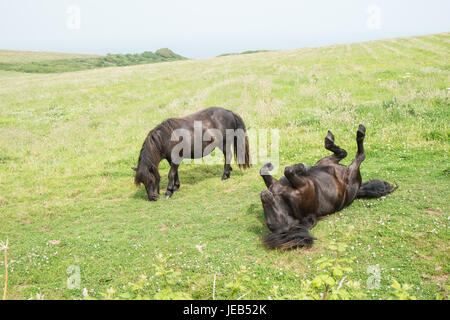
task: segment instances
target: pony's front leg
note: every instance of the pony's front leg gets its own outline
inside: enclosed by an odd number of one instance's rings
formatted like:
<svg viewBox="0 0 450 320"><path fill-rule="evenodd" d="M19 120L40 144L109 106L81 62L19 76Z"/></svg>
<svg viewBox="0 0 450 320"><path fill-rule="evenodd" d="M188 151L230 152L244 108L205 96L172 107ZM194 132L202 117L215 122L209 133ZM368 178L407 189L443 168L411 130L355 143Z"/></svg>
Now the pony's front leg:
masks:
<svg viewBox="0 0 450 320"><path fill-rule="evenodd" d="M285 167L284 174L287 179L291 184L294 188L299 188L306 184L307 182L306 178L303 176L305 175L307 170L307 166L305 164L301 163L289 167Z"/></svg>
<svg viewBox="0 0 450 320"><path fill-rule="evenodd" d="M271 176L269 172L274 168L272 163L266 163L260 170L260 174L263 179L265 183L267 188L270 188L273 184L277 182L277 180L273 177Z"/></svg>
<svg viewBox="0 0 450 320"><path fill-rule="evenodd" d="M178 167L176 170L174 185L174 191L178 191L180 187L180 183L178 171Z"/></svg>
<svg viewBox="0 0 450 320"><path fill-rule="evenodd" d="M179 186L179 180L178 183L178 187L176 187L176 183L177 184L175 181L178 174L178 167L179 165L172 163L171 162L171 167L169 171L168 178L168 184L165 196L166 199L170 198L175 191L178 190Z"/></svg>

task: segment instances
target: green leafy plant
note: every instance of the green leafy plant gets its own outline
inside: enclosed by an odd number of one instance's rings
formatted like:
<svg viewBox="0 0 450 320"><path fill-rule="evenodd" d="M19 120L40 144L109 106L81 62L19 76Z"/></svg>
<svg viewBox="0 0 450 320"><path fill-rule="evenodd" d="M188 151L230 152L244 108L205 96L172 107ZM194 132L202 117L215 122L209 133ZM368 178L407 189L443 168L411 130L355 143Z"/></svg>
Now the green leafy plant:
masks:
<svg viewBox="0 0 450 320"><path fill-rule="evenodd" d="M327 247L335 253L335 258L323 257L316 261L315 263L319 272L304 289L307 293L313 291L312 296L316 298L319 297L323 300L328 299L334 300L338 299L363 298L364 296L363 292L361 291L359 282L347 280L347 275L353 272L353 268L349 267L355 262L355 257L348 258L344 256L347 248L347 244L333 242ZM312 290L308 287L312 287Z"/></svg>
<svg viewBox="0 0 450 320"><path fill-rule="evenodd" d="M323 257L316 261L315 263L319 272L315 277L302 288L305 292L310 294L312 298L319 298L323 300L328 299L332 300L341 299L346 300L352 298L362 298L365 296L360 287L360 283L357 281L352 281L347 279L347 275L352 273L354 269L349 266L354 263L355 257L348 258L343 255L347 249L347 244L332 242L327 248L331 250L335 253L335 258Z"/></svg>
<svg viewBox="0 0 450 320"><path fill-rule="evenodd" d="M159 292L154 295L154 298L160 300L177 300L181 299L186 300L192 299L190 294L180 291L174 291L173 287L180 278L181 277L181 273L171 268L166 267L167 263L165 258L161 254L157 256L158 263L152 265L155 270L155 277L162 279L163 284L163 288Z"/></svg>
<svg viewBox="0 0 450 320"><path fill-rule="evenodd" d="M248 285L251 281L249 274L249 270L244 266L240 266L238 270L235 272L233 277L231 281L225 283L225 288L228 292L226 298L227 299L239 299L247 295L250 291Z"/></svg>
<svg viewBox="0 0 450 320"><path fill-rule="evenodd" d="M296 294L279 296L277 287L273 288L272 293L276 298L287 299L314 300L334 300L363 299L365 295L362 290L359 281L353 281L346 278L354 271L350 266L355 261L354 257L349 258L345 256L347 244L333 242L327 247L334 253L334 257L323 257L314 262L319 273L310 280L302 280L300 289Z"/></svg>
<svg viewBox="0 0 450 320"><path fill-rule="evenodd" d="M191 300L192 296L188 293L174 290L176 283L180 281L181 273L168 266L167 260L161 253L157 257L157 263L153 264L154 276L150 279L145 275L141 275L137 281L128 284L125 291L117 294L117 290L111 287L107 291L100 294L103 299L110 300L147 300L151 299L158 300ZM162 283L161 288L155 293L149 293L150 281L161 281ZM93 299L89 296L86 296L85 299Z"/></svg>
<svg viewBox="0 0 450 320"><path fill-rule="evenodd" d="M409 294L409 292L412 288L412 286L408 284L401 284L395 279L392 280L391 288L393 289L393 293L391 295L391 299L406 300L416 300L416 297Z"/></svg>

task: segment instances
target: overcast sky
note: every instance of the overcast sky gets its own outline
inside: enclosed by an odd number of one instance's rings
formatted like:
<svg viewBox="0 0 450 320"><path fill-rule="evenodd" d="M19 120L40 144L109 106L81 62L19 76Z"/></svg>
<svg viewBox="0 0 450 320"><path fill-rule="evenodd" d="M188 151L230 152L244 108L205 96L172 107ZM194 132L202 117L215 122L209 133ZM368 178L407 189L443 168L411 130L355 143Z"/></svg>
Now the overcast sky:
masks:
<svg viewBox="0 0 450 320"><path fill-rule="evenodd" d="M225 53L259 49L291 49L304 47L353 42L401 36L417 35L450 31L450 0L444 0L290 0L168 0L135 0L0 0L0 49L71 52L76 53L136 53L146 51L154 51L162 47L168 47L179 54L192 58L210 57Z"/></svg>

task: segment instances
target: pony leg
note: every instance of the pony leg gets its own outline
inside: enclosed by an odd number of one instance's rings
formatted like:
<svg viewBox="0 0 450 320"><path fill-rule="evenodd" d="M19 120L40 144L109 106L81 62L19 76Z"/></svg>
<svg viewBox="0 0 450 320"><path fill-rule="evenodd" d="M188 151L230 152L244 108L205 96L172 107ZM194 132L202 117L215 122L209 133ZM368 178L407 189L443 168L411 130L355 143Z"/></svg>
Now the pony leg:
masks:
<svg viewBox="0 0 450 320"><path fill-rule="evenodd" d="M341 148L334 143L335 139L334 136L331 131L327 131L329 132L325 138L324 143L325 149L329 150L329 151L333 152L333 155L325 157L318 161L315 165L318 166L324 165L337 164L343 159L347 156L347 151Z"/></svg>
<svg viewBox="0 0 450 320"><path fill-rule="evenodd" d="M174 191L175 191L179 190L180 186L179 174L178 173L178 167L176 170L174 185Z"/></svg>
<svg viewBox="0 0 450 320"><path fill-rule="evenodd" d="M294 188L299 188L306 184L306 178L303 176L306 172L307 166L304 164L296 164L294 165L289 167L285 167L284 174L287 179L291 184Z"/></svg>
<svg viewBox="0 0 450 320"><path fill-rule="evenodd" d="M277 181L275 178L270 175L269 170L270 172L273 168L273 164L271 163L266 163L260 170L260 174L264 181L268 189L269 187Z"/></svg>
<svg viewBox="0 0 450 320"><path fill-rule="evenodd" d="M221 149L224 154L225 161L224 166L224 171L222 177L222 181L227 180L230 176L230 174L232 170L231 164L232 158L231 146L225 143L225 146L221 148Z"/></svg>
<svg viewBox="0 0 450 320"><path fill-rule="evenodd" d="M171 167L169 171L168 178L168 184L165 196L166 199L170 198L175 191L175 184L174 182L176 174L177 176L178 166L180 166L173 163L171 163Z"/></svg>
<svg viewBox="0 0 450 320"><path fill-rule="evenodd" d="M363 125L359 125L356 138L357 146L357 152L355 158L349 167L356 166L359 168L360 164L365 160L365 157L364 144L363 144L365 136L366 129Z"/></svg>
<svg viewBox="0 0 450 320"><path fill-rule="evenodd" d="M363 144L365 136L366 129L363 125L359 125L356 137L357 147L357 152L354 159L347 169L347 176L346 181L351 190L349 193L357 195L356 194L360 187L361 183L360 165L365 159L365 153Z"/></svg>

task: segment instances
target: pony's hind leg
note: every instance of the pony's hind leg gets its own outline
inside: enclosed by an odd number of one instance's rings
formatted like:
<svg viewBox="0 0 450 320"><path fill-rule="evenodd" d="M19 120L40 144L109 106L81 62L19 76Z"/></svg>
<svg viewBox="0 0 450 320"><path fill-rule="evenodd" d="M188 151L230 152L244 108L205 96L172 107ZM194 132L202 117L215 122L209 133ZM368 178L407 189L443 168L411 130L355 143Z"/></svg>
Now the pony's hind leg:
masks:
<svg viewBox="0 0 450 320"><path fill-rule="evenodd" d="M333 154L333 155L325 157L318 161L315 165L318 166L324 165L337 164L343 159L347 157L347 151L341 148L335 144L335 140L334 136L331 131L328 131L327 135L324 140L324 144L325 148L326 149L334 153Z"/></svg>
<svg viewBox="0 0 450 320"><path fill-rule="evenodd" d="M222 181L227 180L230 176L232 170L231 163L233 156L231 150L231 146L225 143L225 147L218 146L221 149L224 154L225 161L224 166L224 171L222 177Z"/></svg>
<svg viewBox="0 0 450 320"><path fill-rule="evenodd" d="M362 125L360 124L358 129L357 132L356 138L357 146L357 151L354 162L355 161L359 163L360 164L364 161L365 157L364 145L363 143L365 138L366 128Z"/></svg>
<svg viewBox="0 0 450 320"><path fill-rule="evenodd" d="M348 175L350 178L350 175L356 171L357 171L359 175L359 168L361 163L365 160L364 141L366 129L363 125L359 125L359 126L356 137L357 147L357 152L354 159L350 165L348 167Z"/></svg>
<svg viewBox="0 0 450 320"><path fill-rule="evenodd" d="M365 160L364 141L366 129L363 125L359 125L359 127L356 136L357 148L357 152L354 159L347 169L347 177L346 182L349 188L347 192L350 199L352 196L356 196L357 191L360 187L362 181L360 171L360 167L361 163Z"/></svg>

